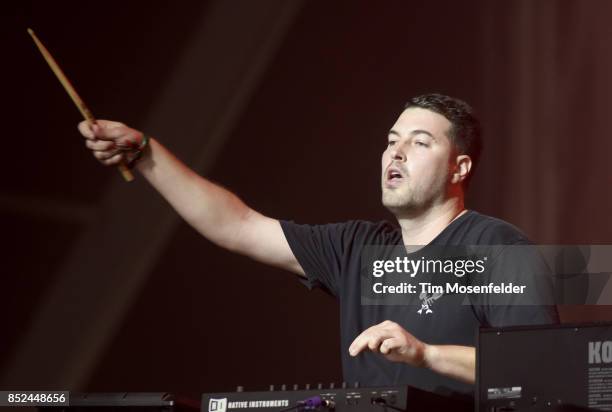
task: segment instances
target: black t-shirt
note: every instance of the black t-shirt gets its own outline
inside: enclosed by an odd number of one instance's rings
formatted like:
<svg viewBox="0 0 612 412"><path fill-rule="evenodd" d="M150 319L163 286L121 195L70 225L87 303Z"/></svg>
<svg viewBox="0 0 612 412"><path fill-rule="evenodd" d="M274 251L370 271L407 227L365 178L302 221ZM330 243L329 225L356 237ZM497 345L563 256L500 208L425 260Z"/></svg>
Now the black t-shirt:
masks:
<svg viewBox="0 0 612 412"><path fill-rule="evenodd" d="M553 306L521 307L498 305L491 306L473 305L436 305L435 310L425 316L413 306L391 305L362 305L360 276L361 256L366 245L403 245L401 229L386 222L351 221L343 223L320 225L301 225L288 221L281 221L282 229L293 252L308 278L300 280L310 288L317 286L322 287L338 298L340 308L341 352L344 380L348 382L359 382L363 385L378 386L407 384L423 389L447 395L473 394L473 386L443 376L424 368L415 368L406 364L388 361L380 354L367 351L355 357L350 357L348 347L359 334L369 327L387 320L395 321L417 338L429 344L475 346L476 335L478 326L501 326L558 323L558 314ZM469 210L449 224L429 245L514 245L529 244L528 239L518 229L506 222ZM520 266L524 259L515 259L514 265L519 265L516 273L521 273Z"/></svg>

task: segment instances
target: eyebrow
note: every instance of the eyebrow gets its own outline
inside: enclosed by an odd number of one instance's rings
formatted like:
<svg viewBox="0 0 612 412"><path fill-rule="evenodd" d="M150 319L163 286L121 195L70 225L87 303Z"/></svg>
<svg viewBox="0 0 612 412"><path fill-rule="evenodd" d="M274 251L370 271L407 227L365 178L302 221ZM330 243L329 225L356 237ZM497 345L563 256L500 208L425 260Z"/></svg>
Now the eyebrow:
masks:
<svg viewBox="0 0 612 412"><path fill-rule="evenodd" d="M434 140L438 140L431 133L425 130L419 129L417 129L410 132L410 135L413 136L420 134L425 134L429 136ZM400 133L398 131L391 129L388 133L388 135L394 135L400 137L401 137Z"/></svg>

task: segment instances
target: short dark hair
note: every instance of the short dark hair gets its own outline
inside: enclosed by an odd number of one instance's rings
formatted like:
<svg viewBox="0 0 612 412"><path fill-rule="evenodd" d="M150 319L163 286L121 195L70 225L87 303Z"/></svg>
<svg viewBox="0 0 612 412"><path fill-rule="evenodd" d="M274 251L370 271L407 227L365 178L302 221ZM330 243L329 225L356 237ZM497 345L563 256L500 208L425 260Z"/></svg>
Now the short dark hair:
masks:
<svg viewBox="0 0 612 412"><path fill-rule="evenodd" d="M462 100L441 94L432 93L414 97L409 100L405 105L404 110L416 107L430 110L442 115L451 123L451 127L449 131L449 137L459 154L469 155L472 161L472 168L464 183L464 187L467 188L480 159L483 143L482 145L481 126L479 120L475 117L474 112L471 106Z"/></svg>

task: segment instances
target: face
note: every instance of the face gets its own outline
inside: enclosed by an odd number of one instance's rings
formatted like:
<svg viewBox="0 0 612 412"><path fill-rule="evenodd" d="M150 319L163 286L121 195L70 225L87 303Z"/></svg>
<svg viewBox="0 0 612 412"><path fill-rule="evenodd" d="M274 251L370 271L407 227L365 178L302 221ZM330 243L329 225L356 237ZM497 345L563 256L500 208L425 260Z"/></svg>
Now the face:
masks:
<svg viewBox="0 0 612 412"><path fill-rule="evenodd" d="M411 215L427 209L438 202L444 200L450 180L451 172L451 158L454 150L448 135L451 125L450 121L443 116L430 110L419 108L409 108L402 113L391 129L388 136L388 145L382 156L382 201L384 206L397 216Z"/></svg>

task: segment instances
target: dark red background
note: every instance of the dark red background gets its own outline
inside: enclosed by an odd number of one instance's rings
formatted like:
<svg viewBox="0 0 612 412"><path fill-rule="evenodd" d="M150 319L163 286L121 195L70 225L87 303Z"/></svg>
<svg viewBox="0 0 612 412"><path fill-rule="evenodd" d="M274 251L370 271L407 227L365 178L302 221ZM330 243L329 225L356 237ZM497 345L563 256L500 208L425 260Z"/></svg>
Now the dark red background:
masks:
<svg viewBox="0 0 612 412"><path fill-rule="evenodd" d="M483 117L487 147L467 206L513 222L538 241L553 243L608 243L612 237L609 155L612 145L609 133L612 41L605 15L612 12L612 4L604 1L553 2L423 1L309 1L305 2L207 176L240 195L249 205L267 215L307 223L323 223L358 218L377 220L393 218L380 206L379 161L387 133L408 97L427 92L441 92L468 100ZM120 120L138 129L202 14L207 13L209 2L103 2L93 3L29 1L5 5L2 14L2 176L0 225L3 229L2 278L0 369L13 356L42 296L58 276L57 271L84 225L79 220L48 215L34 206L43 201L93 208L119 174L98 165L83 147L75 127L80 117L26 35L26 27L34 28L60 62L98 117ZM99 358L90 378L71 389L94 391L172 391L196 397L202 392L263 385L341 381L336 302L320 291L308 292L290 275L218 249L182 222L158 258L145 286L123 317L121 328ZM564 321L610 319L605 308L562 308ZM155 136L172 150L176 136Z"/></svg>

